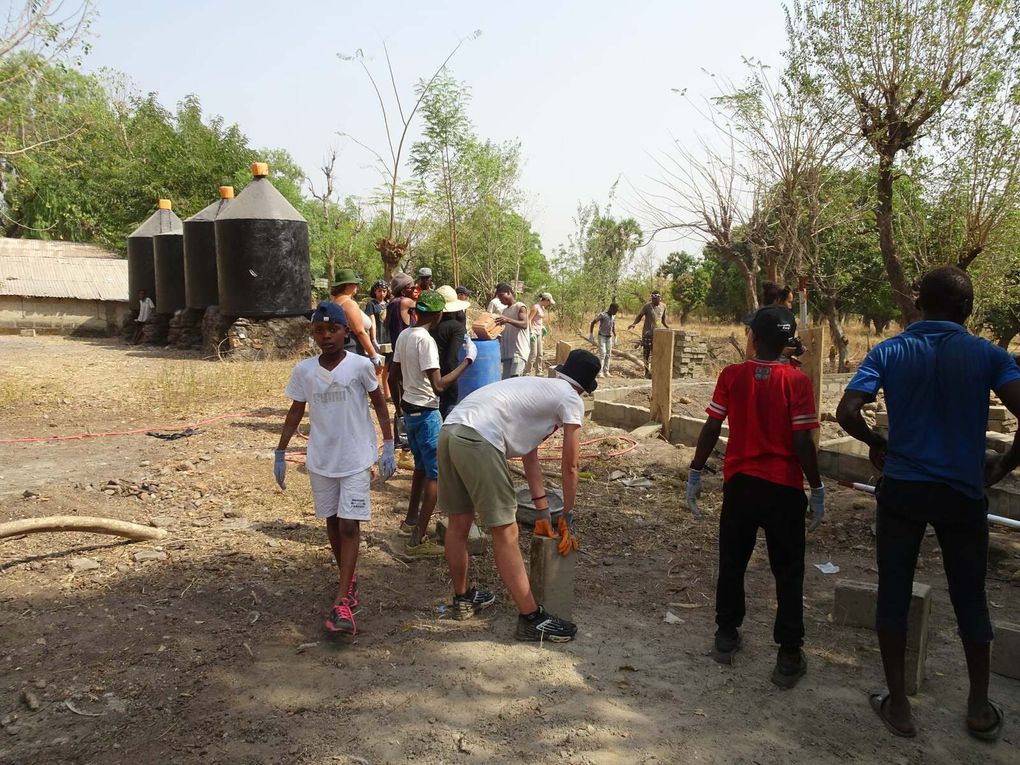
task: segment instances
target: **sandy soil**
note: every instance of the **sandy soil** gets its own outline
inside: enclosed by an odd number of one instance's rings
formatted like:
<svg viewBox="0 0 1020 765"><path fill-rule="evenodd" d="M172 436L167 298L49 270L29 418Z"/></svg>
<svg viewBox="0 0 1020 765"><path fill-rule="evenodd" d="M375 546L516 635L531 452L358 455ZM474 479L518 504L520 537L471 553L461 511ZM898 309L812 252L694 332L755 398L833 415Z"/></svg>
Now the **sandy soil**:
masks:
<svg viewBox="0 0 1020 765"><path fill-rule="evenodd" d="M220 364L102 342L4 337L0 339L0 438L124 430L156 425L182 425L215 415L242 413L201 427L198 436L167 442L140 435L0 446L0 520L68 513L103 515L166 527L170 535L159 543L127 544L88 534L39 534L0 542L0 763L404 763L511 762L628 763L1015 763L1020 761L1020 683L993 675L992 692L1011 716L1003 742L987 747L964 734L965 673L934 539L926 540L918 577L936 590L927 682L916 700L918 740L892 739L867 706L866 692L882 683L874 634L830 624L834 581L810 564L833 561L843 577L874 582L872 504L862 496L833 490L828 521L809 541L805 598L810 672L792 692L771 685L773 588L763 543L750 563L744 650L733 668L710 660L719 477L707 479L706 519L693 521L682 507L681 469L692 453L652 440L614 461L603 456L616 441L600 443L586 459L577 515L581 543L575 609L580 639L566 646L523 645L513 641L514 611L494 574L490 553L474 558L476 579L495 588L501 599L486 618L460 624L439 618L438 608L451 596L442 561L401 562L387 551L401 547L395 533L409 483L406 470L373 494L375 509L359 563L365 606L356 640L330 641L320 626L336 580L323 530L311 514L307 480L294 468L286 494L273 484L270 456L286 403L280 393L291 363ZM990 570L989 589L995 618L1014 618L1020 607L1015 554ZM652 488L628 489L608 477L613 470L652 479ZM619 436L619 431L590 426L585 436ZM144 550L163 554L144 562L134 560ZM90 558L98 568L74 571ZM663 622L668 610L683 622Z"/></svg>

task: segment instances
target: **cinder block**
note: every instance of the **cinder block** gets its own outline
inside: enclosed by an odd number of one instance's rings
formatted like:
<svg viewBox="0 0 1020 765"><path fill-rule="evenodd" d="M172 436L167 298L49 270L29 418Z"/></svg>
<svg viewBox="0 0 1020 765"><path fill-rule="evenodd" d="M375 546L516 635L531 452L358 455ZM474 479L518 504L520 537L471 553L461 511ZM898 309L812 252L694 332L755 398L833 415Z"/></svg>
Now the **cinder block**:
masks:
<svg viewBox="0 0 1020 765"><path fill-rule="evenodd" d="M37 333L35 329L20 329L19 332L20 336L25 337L35 337Z"/></svg>
<svg viewBox="0 0 1020 765"><path fill-rule="evenodd" d="M1000 421L1010 419L1011 415L1005 406L990 406L988 412L988 421Z"/></svg>
<svg viewBox="0 0 1020 765"><path fill-rule="evenodd" d="M908 694L913 695L919 690L924 678L932 602L930 586L914 582L908 618L906 669L906 685ZM833 617L833 623L856 627L874 628L878 585L839 579L836 584Z"/></svg>
<svg viewBox="0 0 1020 765"><path fill-rule="evenodd" d="M472 523L469 531L468 542L468 550L470 555L480 555L485 553L488 543L488 537L478 528L476 524ZM446 531L448 527L447 519L444 517L436 521L436 537L440 543L444 543Z"/></svg>
<svg viewBox="0 0 1020 765"><path fill-rule="evenodd" d="M662 424L655 422L651 422L640 426L631 431L630 430L630 435L637 439L656 438L662 431Z"/></svg>
<svg viewBox="0 0 1020 765"><path fill-rule="evenodd" d="M574 594L574 585L577 554L574 550L562 557L557 551L558 538L532 536L530 555L530 584L536 600L552 615L567 619L571 619Z"/></svg>
<svg viewBox="0 0 1020 765"><path fill-rule="evenodd" d="M992 648L991 665L991 671L1000 675L1020 680L1020 624L1005 622L995 622L995 637Z"/></svg>

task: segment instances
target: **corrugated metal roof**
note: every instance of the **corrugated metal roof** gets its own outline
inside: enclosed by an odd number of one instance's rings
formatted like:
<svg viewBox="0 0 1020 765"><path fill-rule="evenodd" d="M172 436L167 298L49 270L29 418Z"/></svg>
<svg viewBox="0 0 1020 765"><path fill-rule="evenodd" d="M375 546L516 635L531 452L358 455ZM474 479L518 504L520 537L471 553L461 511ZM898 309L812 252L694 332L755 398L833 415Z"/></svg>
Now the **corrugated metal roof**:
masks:
<svg viewBox="0 0 1020 765"><path fill-rule="evenodd" d="M14 238L0 238L0 257L11 255L37 257L78 257L101 258L117 258L117 255L96 245L58 241Z"/></svg>
<svg viewBox="0 0 1020 765"><path fill-rule="evenodd" d="M43 255L30 249L31 254L5 254L4 249L0 246L0 295L11 295L29 297L47 297L126 302L128 298L128 274L127 261L116 257L103 257L95 255L73 256L56 255L51 251ZM86 247L104 252L88 245L71 245L71 248ZM0 245L4 243L17 240L0 240Z"/></svg>

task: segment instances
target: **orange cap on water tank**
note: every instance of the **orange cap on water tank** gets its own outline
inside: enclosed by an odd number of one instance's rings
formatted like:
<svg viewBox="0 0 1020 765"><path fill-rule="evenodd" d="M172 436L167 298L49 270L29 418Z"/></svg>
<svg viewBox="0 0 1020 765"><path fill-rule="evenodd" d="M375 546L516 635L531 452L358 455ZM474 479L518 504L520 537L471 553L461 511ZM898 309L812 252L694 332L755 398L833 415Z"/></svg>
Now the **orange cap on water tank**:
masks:
<svg viewBox="0 0 1020 765"><path fill-rule="evenodd" d="M229 199L234 197L234 188L231 186L220 186L219 191L220 197L224 199Z"/></svg>
<svg viewBox="0 0 1020 765"><path fill-rule="evenodd" d="M268 175L269 169L268 164L263 162L256 162L251 164L252 176L259 177L263 177Z"/></svg>
<svg viewBox="0 0 1020 765"><path fill-rule="evenodd" d="M167 199L158 199L158 209L172 210L172 204L171 200Z"/></svg>

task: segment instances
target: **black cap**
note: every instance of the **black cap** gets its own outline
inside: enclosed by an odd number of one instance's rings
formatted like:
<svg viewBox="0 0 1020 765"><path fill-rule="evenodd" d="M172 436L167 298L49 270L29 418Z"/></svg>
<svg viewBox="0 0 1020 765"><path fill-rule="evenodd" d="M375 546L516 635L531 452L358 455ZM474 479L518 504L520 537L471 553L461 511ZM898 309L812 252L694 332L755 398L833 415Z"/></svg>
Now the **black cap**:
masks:
<svg viewBox="0 0 1020 765"><path fill-rule="evenodd" d="M795 317L792 311L782 306L773 305L759 309L751 321L749 326L754 336L767 342L780 342L789 343L796 334L797 326Z"/></svg>
<svg viewBox="0 0 1020 765"><path fill-rule="evenodd" d="M593 353L580 349L572 350L564 363L555 367L554 371L559 377L564 378L569 382L575 383L590 394L597 388L596 378L601 368L601 362Z"/></svg>
<svg viewBox="0 0 1020 765"><path fill-rule="evenodd" d="M512 287L508 283L502 282L497 284L495 288L495 292L498 293L503 292L512 293L513 291Z"/></svg>
<svg viewBox="0 0 1020 765"><path fill-rule="evenodd" d="M456 294L463 294L469 297L473 295L473 291L465 286L457 286L455 290Z"/></svg>

